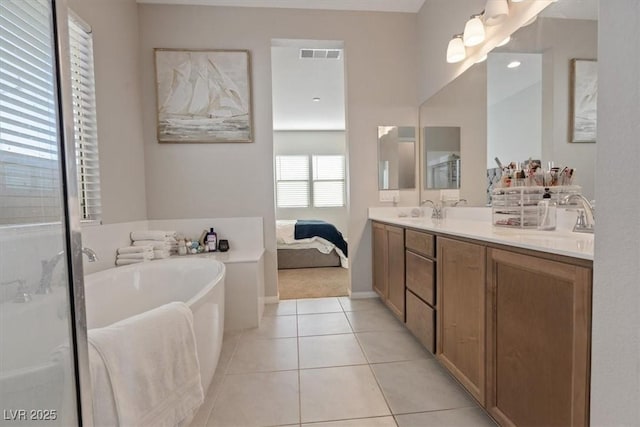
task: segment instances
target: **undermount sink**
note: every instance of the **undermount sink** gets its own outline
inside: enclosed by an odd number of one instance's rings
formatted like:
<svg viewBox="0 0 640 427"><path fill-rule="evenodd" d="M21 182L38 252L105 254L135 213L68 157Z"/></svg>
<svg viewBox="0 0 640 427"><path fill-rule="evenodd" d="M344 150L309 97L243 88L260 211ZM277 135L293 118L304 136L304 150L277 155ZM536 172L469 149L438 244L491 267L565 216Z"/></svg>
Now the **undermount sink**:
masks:
<svg viewBox="0 0 640 427"><path fill-rule="evenodd" d="M538 230L510 232L506 230L503 232L497 233L506 238L516 240L520 242L553 247L555 245L575 245L577 249L582 250L592 247L594 242L593 235L588 235L570 232L546 231L536 231Z"/></svg>

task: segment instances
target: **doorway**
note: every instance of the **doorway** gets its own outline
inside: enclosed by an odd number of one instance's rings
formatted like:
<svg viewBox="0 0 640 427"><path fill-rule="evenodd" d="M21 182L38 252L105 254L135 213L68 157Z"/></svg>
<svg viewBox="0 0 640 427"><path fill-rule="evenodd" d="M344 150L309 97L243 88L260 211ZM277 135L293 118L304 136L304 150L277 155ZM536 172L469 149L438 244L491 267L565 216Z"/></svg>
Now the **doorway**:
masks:
<svg viewBox="0 0 640 427"><path fill-rule="evenodd" d="M344 43L339 41L272 39L272 82L275 182L276 232L278 255L278 290L280 299L290 299L347 296L350 288L348 269L348 245L346 241L348 222L348 207L346 147Z"/></svg>

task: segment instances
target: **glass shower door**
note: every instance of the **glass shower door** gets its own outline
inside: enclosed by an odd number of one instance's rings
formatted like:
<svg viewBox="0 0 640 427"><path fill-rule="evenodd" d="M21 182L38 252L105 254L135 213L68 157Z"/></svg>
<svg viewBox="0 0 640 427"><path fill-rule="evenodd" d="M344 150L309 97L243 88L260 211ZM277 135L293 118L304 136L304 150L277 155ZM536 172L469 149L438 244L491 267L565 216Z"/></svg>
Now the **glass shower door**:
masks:
<svg viewBox="0 0 640 427"><path fill-rule="evenodd" d="M75 179L73 141L65 143L70 134L67 105L68 81L68 43L62 42L66 36L66 11L53 0L0 0L0 425L25 425L70 426L82 423L78 390L87 376L78 371L86 370L86 332L83 309L81 256L78 230L77 193Z"/></svg>

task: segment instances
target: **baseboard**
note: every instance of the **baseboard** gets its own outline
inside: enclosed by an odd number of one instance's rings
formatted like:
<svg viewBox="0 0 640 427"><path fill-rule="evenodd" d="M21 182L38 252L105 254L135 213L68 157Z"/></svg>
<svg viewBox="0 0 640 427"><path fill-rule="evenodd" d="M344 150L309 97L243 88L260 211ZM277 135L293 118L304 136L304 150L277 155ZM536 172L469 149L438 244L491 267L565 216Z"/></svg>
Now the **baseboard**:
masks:
<svg viewBox="0 0 640 427"><path fill-rule="evenodd" d="M375 291L363 291L359 292L350 292L350 297L353 299L375 298L376 298L380 297L379 296Z"/></svg>
<svg viewBox="0 0 640 427"><path fill-rule="evenodd" d="M277 296L268 296L264 297L264 303L267 304L274 304L279 302L279 297Z"/></svg>

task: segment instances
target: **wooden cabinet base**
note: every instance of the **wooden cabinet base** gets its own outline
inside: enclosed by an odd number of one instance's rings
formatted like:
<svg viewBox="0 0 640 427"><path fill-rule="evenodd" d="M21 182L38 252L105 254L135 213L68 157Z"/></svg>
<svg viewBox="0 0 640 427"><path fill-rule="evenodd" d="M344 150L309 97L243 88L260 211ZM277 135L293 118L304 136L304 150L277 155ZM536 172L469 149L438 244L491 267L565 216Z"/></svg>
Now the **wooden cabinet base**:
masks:
<svg viewBox="0 0 640 427"><path fill-rule="evenodd" d="M491 415L502 425L533 426L583 426L588 424L589 347L591 270L590 269L490 248L488 252L487 336L487 386L486 406Z"/></svg>
<svg viewBox="0 0 640 427"><path fill-rule="evenodd" d="M437 266L437 358L465 387L480 403L484 405L485 391L485 283L486 251L484 246L445 238L437 238L438 261Z"/></svg>

